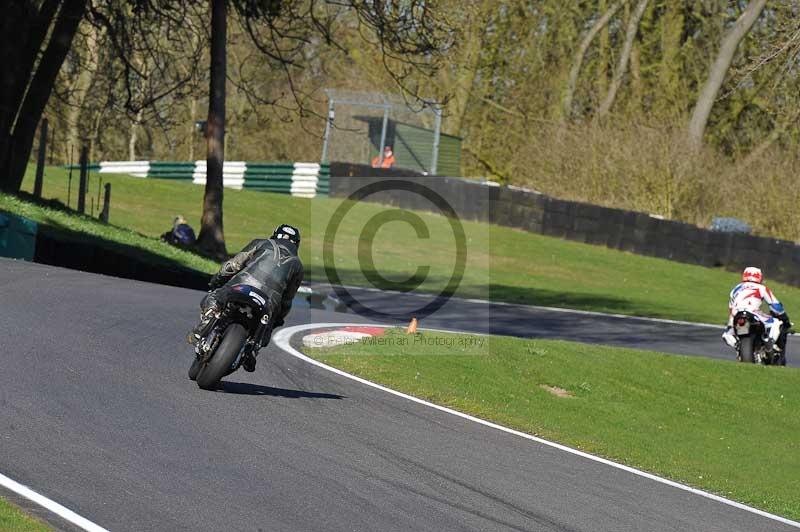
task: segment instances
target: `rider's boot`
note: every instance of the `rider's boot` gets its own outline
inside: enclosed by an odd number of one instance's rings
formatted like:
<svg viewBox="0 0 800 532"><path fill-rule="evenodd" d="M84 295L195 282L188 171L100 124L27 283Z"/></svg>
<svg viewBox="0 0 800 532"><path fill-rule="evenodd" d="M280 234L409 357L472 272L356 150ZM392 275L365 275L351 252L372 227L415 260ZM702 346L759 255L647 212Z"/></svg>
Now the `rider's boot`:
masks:
<svg viewBox="0 0 800 532"><path fill-rule="evenodd" d="M199 323L191 330L187 336L187 342L191 345L197 345L200 339L202 331L211 320L215 313L220 309L215 305L208 306L208 308L201 310L201 315Z"/></svg>
<svg viewBox="0 0 800 532"><path fill-rule="evenodd" d="M248 350L245 355L242 362L242 366L246 371L251 372L255 371L256 363L256 358L260 350L264 348L269 344L271 336L271 330L267 330L262 337L256 339L257 343L253 348Z"/></svg>
<svg viewBox="0 0 800 532"><path fill-rule="evenodd" d="M256 367L256 355L257 353L251 350L247 350L242 362L242 367L248 372L254 372Z"/></svg>
<svg viewBox="0 0 800 532"><path fill-rule="evenodd" d="M731 327L728 327L722 335L722 339L725 344L734 349L737 347L738 340Z"/></svg>
<svg viewBox="0 0 800 532"><path fill-rule="evenodd" d="M769 332L769 339L767 343L767 347L772 350L776 352L780 352L782 351L779 340L782 326L782 322L778 320L776 324L773 325Z"/></svg>

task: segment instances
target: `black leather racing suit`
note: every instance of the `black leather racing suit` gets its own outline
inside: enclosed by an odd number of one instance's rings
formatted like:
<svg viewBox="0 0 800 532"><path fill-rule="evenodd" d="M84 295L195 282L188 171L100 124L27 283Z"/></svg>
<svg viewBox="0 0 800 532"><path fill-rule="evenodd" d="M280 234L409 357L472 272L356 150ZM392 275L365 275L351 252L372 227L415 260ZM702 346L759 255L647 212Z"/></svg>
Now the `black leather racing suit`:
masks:
<svg viewBox="0 0 800 532"><path fill-rule="evenodd" d="M239 284L247 284L255 287L267 294L272 317L272 327L282 326L286 317L291 309L293 299L303 279L303 266L297 254L297 246L289 241L281 241L270 239L257 239L249 243L244 249L222 265L221 270L210 280L210 286L217 289L209 293L200 304L204 316L211 307L224 305L230 287ZM269 341L265 337L264 346Z"/></svg>

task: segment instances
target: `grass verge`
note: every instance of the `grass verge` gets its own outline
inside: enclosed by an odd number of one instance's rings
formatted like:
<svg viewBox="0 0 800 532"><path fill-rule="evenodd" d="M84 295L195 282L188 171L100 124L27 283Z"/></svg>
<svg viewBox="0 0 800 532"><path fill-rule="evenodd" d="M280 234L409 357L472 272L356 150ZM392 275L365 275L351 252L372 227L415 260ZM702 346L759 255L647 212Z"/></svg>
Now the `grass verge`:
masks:
<svg viewBox="0 0 800 532"><path fill-rule="evenodd" d="M51 528L42 522L26 514L16 507L1 497L0 498L0 531L7 532L48 532L52 530Z"/></svg>
<svg viewBox="0 0 800 532"><path fill-rule="evenodd" d="M502 301L694 321L721 323L727 318L727 293L739 278L735 273L666 261L486 224L463 222L467 243L467 264L457 295ZM429 266L427 280L415 289L422 292L438 293L446 286L454 267L456 253L450 225L444 217L418 212L431 234L421 238L406 222L394 220L378 228L371 248L358 245L366 242L364 229L373 219L396 210L374 204L357 204L343 220L335 239L335 263L343 283L361 286L373 286L363 272L379 272L399 287L412 288L410 276L420 265ZM106 229L108 238L155 250L175 261L209 273L216 265L191 254L179 252L153 241L170 226L175 214L183 214L196 229L199 224L204 187L182 182L102 174L103 182L112 182L111 223L116 227ZM342 200L323 198L311 200L284 195L225 189L225 232L229 251L239 251L250 239L264 236L280 222L296 224L305 235L301 253L310 280L326 281L322 249L329 223ZM47 167L43 196L67 203L68 185L66 170ZM800 306L800 289L775 283L771 286L785 304L790 315ZM93 225L80 218L80 230L102 231L105 226ZM92 174L88 189L97 196L100 174ZM32 167L22 187L25 191L33 188ZM71 186L71 205L76 203L77 172ZM0 210L14 204L11 198L0 198ZM54 223L71 224L59 214ZM38 218L57 217L51 213L42 213Z"/></svg>
<svg viewBox="0 0 800 532"><path fill-rule="evenodd" d="M796 440L800 429L800 370L744 365L706 359L558 341L525 340L505 337L479 337L425 332L412 338L393 328L382 341L307 351L311 356L335 367L417 397L661 475L793 519L800 519L800 474L800 446ZM483 339L484 345L456 343L461 338Z"/></svg>
<svg viewBox="0 0 800 532"><path fill-rule="evenodd" d="M216 272L218 266L215 262L168 245L155 238L138 233L128 228L104 224L88 216L84 216L56 207L39 204L6 194L0 194L0 211L10 212L38 222L40 231L55 235L64 240L99 241L105 246L139 257L147 256L152 263L177 264L208 273Z"/></svg>

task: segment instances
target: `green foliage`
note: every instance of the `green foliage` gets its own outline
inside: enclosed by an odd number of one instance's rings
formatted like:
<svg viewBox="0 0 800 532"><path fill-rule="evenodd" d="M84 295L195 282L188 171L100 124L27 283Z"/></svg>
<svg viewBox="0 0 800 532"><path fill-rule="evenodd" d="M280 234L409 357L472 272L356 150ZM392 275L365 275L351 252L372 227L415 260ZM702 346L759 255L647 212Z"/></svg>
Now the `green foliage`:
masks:
<svg viewBox="0 0 800 532"><path fill-rule="evenodd" d="M412 395L639 468L794 519L800 518L800 505L795 495L800 488L800 457L796 435L800 429L800 369L767 367L625 349L556 341L526 340L501 337L466 337L471 343L453 342L464 336L425 332L410 338L398 330L388 332L383 344L372 342L319 350L307 349L310 355L336 367Z"/></svg>
<svg viewBox="0 0 800 532"><path fill-rule="evenodd" d="M792 62L798 50L796 3L791 0L770 1L760 20L743 41L713 109L706 137L710 148L691 162L674 158L696 158L678 146L689 116L725 32L730 29L748 2L668 0L651 0L639 25L627 71L610 114L597 124L594 117L612 78L635 3L628 2L591 43L582 66L570 116L562 116L561 104L579 41L614 2L607 0L560 1L473 0L465 3L442 0L429 6L451 29L452 46L432 57L423 70L409 69L408 56L384 54L363 42L378 38L351 13L342 10L327 27L334 46L318 37L303 43L302 61L281 66L256 49L245 28L232 24L229 33L229 73L226 157L230 160L318 160L327 106L322 88L399 92L398 81L412 93L446 102L443 132L464 137L463 173L531 186L559 197L643 210L695 223L705 223L714 215L740 215L763 233L790 239L800 238L800 220L783 195L798 170L796 154L800 132L800 78ZM136 133L135 156L141 159L203 159L204 145L193 121L202 120L208 82L203 75L207 53L202 53L200 68L189 68L191 59L168 46L163 50L174 70L195 73L188 83L147 109L138 128L118 103L127 98L104 33L99 35L99 53L93 51L88 27L77 39L50 104L51 128L55 129L55 159L69 159L69 145L79 136L89 140L93 160L127 159L131 139ZM741 179L767 184L762 206L736 206L728 183ZM64 134L77 108L81 131ZM205 23L200 15L190 13L186 18L198 29ZM150 75L147 90L158 92L161 80ZM627 185L625 193L612 181L608 187L610 172ZM555 125L565 125L570 132L562 135ZM208 47L203 37L192 45Z"/></svg>
<svg viewBox="0 0 800 532"><path fill-rule="evenodd" d="M707 227L713 216L731 216L748 221L757 234L791 240L800 239L800 215L795 206L800 199L800 190L796 185L800 161L795 153L776 157L775 149L767 150L745 164L733 162L709 147L697 152L690 150L683 141L685 132L676 126L661 129L638 125L619 126L610 125L563 126L544 124L539 127L542 134L532 139L509 166L511 175L517 176L516 182L554 196L655 214Z"/></svg>
<svg viewBox="0 0 800 532"><path fill-rule="evenodd" d="M354 15L343 11L329 28L331 36L346 54L317 38L304 44L306 61L276 69L273 60L259 53L244 28L233 25L230 30L229 151L233 158L256 160L315 160L318 156L320 138L306 133L321 133L325 111L323 87L398 91L392 74L403 74L407 88L420 88L424 96L449 99L444 131L466 136L469 149L485 154L486 141L512 117L498 108L486 109L485 98L528 119L558 119L560 97L579 39L612 2L604 0L565 3L555 0L533 3L523 0L474 0L465 4L443 2L433 6L455 31L455 46L447 49L439 73L404 71L400 56L383 58L379 50L363 46L362 35L369 39L369 29L360 27ZM700 2L652 0L640 25L628 80L615 108L622 120L656 124L663 119L686 118L723 34L739 16L741 5L728 1ZM782 62L773 61L752 70L753 62L775 47L791 25L791 3L777 2L763 17L774 24L757 25L743 44L723 93L728 95L747 85L766 88L756 115L739 116L728 97L721 98L709 138L730 153L749 148L772 129L772 120L782 107L783 97L797 93L796 72L787 73ZM131 117L118 104L125 96L123 86L112 84L120 75L107 48L109 36L100 33L101 53L91 53L91 31L78 35L50 108L62 127L72 103L83 107L80 117L85 138L93 139L96 158L119 159L126 155ZM177 93L146 112L140 157L158 159L186 158L193 142L200 148L200 138L192 138L191 103L205 103L206 79L195 77ZM582 73L573 118L580 120L591 118L613 74L631 7L619 11L590 48ZM86 101L71 101L79 73L89 70L95 73ZM749 133L744 140L721 125L731 121ZM167 48L178 71L182 70L180 49ZM59 156L68 156L64 138L56 137ZM158 92L158 79L147 79L147 90ZM188 64L183 70L201 76L203 69L190 69ZM287 76L291 76L293 91L287 87ZM780 75L780 86L769 85ZM486 117L490 120L489 129L483 132ZM204 21L191 19L199 29ZM195 46L208 46L201 38ZM466 170L485 172L480 166ZM301 102L305 112L296 113Z"/></svg>

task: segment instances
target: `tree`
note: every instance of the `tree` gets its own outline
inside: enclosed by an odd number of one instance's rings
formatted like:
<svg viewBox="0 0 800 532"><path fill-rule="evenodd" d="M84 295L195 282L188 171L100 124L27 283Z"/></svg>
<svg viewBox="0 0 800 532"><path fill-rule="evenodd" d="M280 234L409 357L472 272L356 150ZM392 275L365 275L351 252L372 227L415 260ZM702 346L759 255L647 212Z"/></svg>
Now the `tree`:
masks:
<svg viewBox="0 0 800 532"><path fill-rule="evenodd" d="M630 19L622 52L620 56L619 63L605 97L603 102L597 111L596 116L601 117L608 114L616 98L617 92L621 85L624 75L627 70L633 44L635 38L639 28L639 24L646 8L649 0L640 0L633 14Z"/></svg>
<svg viewBox="0 0 800 532"><path fill-rule="evenodd" d="M13 193L19 190L31 150L37 126L52 91L56 78L68 52L86 7L86 0L44 0L37 9L34 3L22 0L14 0L10 8L6 8L0 27L0 59L3 65L0 87L0 130L0 189Z"/></svg>
<svg viewBox="0 0 800 532"><path fill-rule="evenodd" d="M723 37L718 54L709 71L707 79L694 107L689 123L687 137L689 145L695 150L702 145L704 134L712 108L724 81L739 45L755 23L764 8L767 0L751 0L734 25Z"/></svg>
<svg viewBox="0 0 800 532"><path fill-rule="evenodd" d="M99 60L102 35L98 28L86 23L86 30L83 36L84 46L84 53L76 61L76 74L63 98L68 107L66 120L67 136L66 144L74 149L80 147L80 131L79 124L82 114L88 106L89 93L99 68ZM93 155L90 148L89 153L90 160Z"/></svg>
<svg viewBox="0 0 800 532"><path fill-rule="evenodd" d="M378 49L385 64L393 63L392 77L404 87L409 72L435 70L439 52L447 47L453 34L436 9L436 1L412 0L399 3L378 3L350 0L345 2L256 0L177 0L169 3L152 0L43 0L38 4L25 0L14 0L9 15L0 22L0 57L9 68L1 74L0 99L5 105L0 109L0 188L14 193L19 190L37 126L84 12L89 22L100 28L123 71L123 105L137 128L147 108L158 118L157 101L177 101L184 95L180 92L197 77L202 40L196 37L210 33L212 42L207 147L208 174L199 242L200 249L217 258L226 253L222 221L222 175L225 139L226 44L229 12L274 70L283 74L290 93L302 110L301 92L294 82L296 72L304 66L306 49L318 43L341 50L333 30L351 24L366 43ZM210 6L210 32L190 22L207 18ZM186 61L169 61L175 55L163 53L165 49L182 52ZM251 90L254 101L267 101Z"/></svg>
<svg viewBox="0 0 800 532"><path fill-rule="evenodd" d="M335 45L333 29L338 18L350 14L359 25L372 32L384 58L419 68L430 67L432 56L442 48L444 29L440 24L433 1L417 0L400 4L388 4L365 2L354 0L334 5L324 2L266 2L255 0L211 0L211 67L207 141L207 173L198 248L208 255L219 258L226 255L222 210L225 125L225 103L227 27L227 9L229 1L238 17L238 21L259 50L286 74L286 80L293 94L297 98L291 68L303 64L304 47L311 44L311 36L319 35L330 45ZM392 73L398 83L403 83L404 77L401 73Z"/></svg>
<svg viewBox="0 0 800 532"><path fill-rule="evenodd" d="M221 258L227 254L225 244L223 226L223 179L226 97L227 58L226 54L227 32L227 0L211 0L211 63L209 87L209 99L207 125L207 172L200 233L198 237L198 248L209 255Z"/></svg>
<svg viewBox="0 0 800 532"><path fill-rule="evenodd" d="M569 76L562 101L562 120L567 120L572 113L572 109L573 101L578 79L585 56L594 38L602 29L606 27L613 16L628 0L621 0L613 4L597 19L583 38L576 50Z"/></svg>
<svg viewBox="0 0 800 532"><path fill-rule="evenodd" d="M180 42L188 0L156 6L148 0L42 0L38 2L26 0L13 0L12 5L4 10L4 16L0 21L0 58L5 66L0 76L0 155L0 189L14 193L19 190L31 150L36 129L83 18L100 28L109 37L111 48L122 61L126 73L135 72L141 75L129 58L138 50L133 35L145 35L143 48L155 59L156 71L154 76L176 81L160 94L151 95L141 106L146 107L181 86L185 81L171 74L169 64L158 60L159 40L165 27L169 27L173 45ZM138 111L133 104L133 92L128 86L127 105L134 113Z"/></svg>

